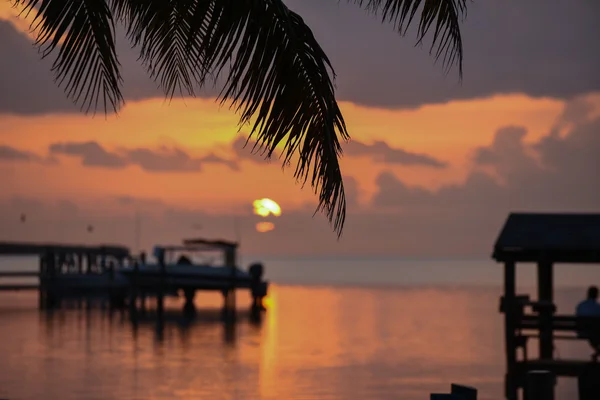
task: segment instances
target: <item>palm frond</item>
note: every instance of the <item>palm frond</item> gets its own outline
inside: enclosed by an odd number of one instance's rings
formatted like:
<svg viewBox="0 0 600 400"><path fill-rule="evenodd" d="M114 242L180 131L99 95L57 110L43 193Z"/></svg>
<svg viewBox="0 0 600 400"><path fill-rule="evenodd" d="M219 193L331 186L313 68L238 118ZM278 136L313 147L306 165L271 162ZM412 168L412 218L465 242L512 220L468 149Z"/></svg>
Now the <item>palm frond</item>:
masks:
<svg viewBox="0 0 600 400"><path fill-rule="evenodd" d="M417 30L417 44L421 44L434 24L435 27L429 52L434 55L436 60L442 58L444 66L448 72L454 65L458 65L460 78L462 75L463 50L460 24L462 17L466 16L467 6L467 0L348 0L375 14L381 14L382 22L392 23L397 31L405 35L419 9L421 8L419 24Z"/></svg>
<svg viewBox="0 0 600 400"><path fill-rule="evenodd" d="M59 85L64 85L68 96L87 110L95 108L102 97L105 111L110 107L117 110L123 102L119 66L115 49L114 20L122 22L133 45L140 50L140 60L170 98L177 92L192 94L210 78L216 81L220 75L226 78L219 98L222 103L228 102L240 115L240 124L252 123L251 136L255 136L259 147L270 157L278 145L283 144L283 166L288 165L293 158L298 158L294 176L304 184L309 181L319 198L318 210L323 210L340 236L345 219L346 205L343 181L339 163L341 152L340 140L349 139L344 119L336 101L333 83L335 73L326 55L301 17L287 8L281 0L11 0L14 5L35 14L32 25L38 33L36 42L45 57L59 48L53 67ZM458 63L462 76L462 44L459 27L459 15L465 12L466 0L348 0L376 13L381 13L383 22L392 22L403 35L417 12L422 7L417 39L419 44L435 24L431 52L449 66Z"/></svg>
<svg viewBox="0 0 600 400"><path fill-rule="evenodd" d="M127 0L112 0L111 7L114 11L115 17L126 25L128 34L133 46L140 48L140 60L146 67L151 77L157 81L167 96L172 98L176 90L181 94L194 95L196 88L202 86L206 77L210 72L205 69L202 64L202 56L197 52L200 38L191 36L191 25L193 21L192 10L197 7L208 5L210 1L183 0L169 1Z"/></svg>
<svg viewBox="0 0 600 400"><path fill-rule="evenodd" d="M348 135L343 118L336 102L332 80L333 70L328 59L309 29L298 15L292 12L279 0L210 0L203 1L183 0L171 1L168 6L151 4L142 0L113 0L114 11L127 25L128 33L134 44L141 47L141 59L149 66L149 70L169 95L178 86L190 93L209 78L225 74L226 82L219 96L222 103L228 102L240 114L240 125L254 121L250 136L255 136L260 147L267 149L267 157L271 156L277 145L284 142L283 165L288 164L294 154L300 154L294 176L304 183L308 180L319 195L318 209L325 212L340 235L345 217L345 201L342 177L338 159L341 149L338 136L347 139Z"/></svg>
<svg viewBox="0 0 600 400"><path fill-rule="evenodd" d="M28 14L32 11L35 15L30 26L36 35L36 44L42 52L42 57L46 57L58 47L58 53L52 67L55 72L58 85L63 86L68 96L82 107L87 112L91 109L96 110L101 100L105 111L111 108L116 111L124 103L121 91L121 79L114 41L114 26L110 9L104 1L86 0L12 0L13 6L21 8L22 12Z"/></svg>

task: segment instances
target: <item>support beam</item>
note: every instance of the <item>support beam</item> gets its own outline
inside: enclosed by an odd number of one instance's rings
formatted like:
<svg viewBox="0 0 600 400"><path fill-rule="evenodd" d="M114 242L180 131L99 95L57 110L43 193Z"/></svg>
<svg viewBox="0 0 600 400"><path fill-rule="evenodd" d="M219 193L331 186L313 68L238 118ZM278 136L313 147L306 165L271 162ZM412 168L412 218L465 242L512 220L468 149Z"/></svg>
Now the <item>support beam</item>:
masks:
<svg viewBox="0 0 600 400"><path fill-rule="evenodd" d="M514 262L509 261L504 264L504 303L505 325L505 344L507 371L505 378L505 397L509 400L517 400L518 395L517 391L518 387L516 379L516 352L515 329L515 314L516 282L516 270Z"/></svg>
<svg viewBox="0 0 600 400"><path fill-rule="evenodd" d="M553 359L553 342L552 325L553 303L553 263L544 261L538 263L537 269L538 291L538 301L540 304L540 330L539 353L541 359Z"/></svg>
<svg viewBox="0 0 600 400"><path fill-rule="evenodd" d="M230 286L225 299L225 307L228 319L235 319L236 315L236 271L237 267L236 253L236 249L233 245L225 249L225 265L231 267Z"/></svg>
<svg viewBox="0 0 600 400"><path fill-rule="evenodd" d="M535 371L530 371L527 375L527 383L525 392L527 400L554 400L554 394L555 376L549 371Z"/></svg>

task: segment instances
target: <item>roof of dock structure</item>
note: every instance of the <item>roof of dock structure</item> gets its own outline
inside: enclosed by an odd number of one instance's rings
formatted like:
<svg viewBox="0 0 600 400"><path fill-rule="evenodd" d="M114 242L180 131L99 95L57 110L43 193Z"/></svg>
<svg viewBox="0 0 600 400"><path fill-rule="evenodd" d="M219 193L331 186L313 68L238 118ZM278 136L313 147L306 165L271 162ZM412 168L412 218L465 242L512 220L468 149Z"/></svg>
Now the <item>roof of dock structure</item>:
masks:
<svg viewBox="0 0 600 400"><path fill-rule="evenodd" d="M187 247L199 248L208 249L216 249L237 248L239 243L230 241L222 240L212 240L200 238L194 239L183 239L183 245Z"/></svg>
<svg viewBox="0 0 600 400"><path fill-rule="evenodd" d="M508 217L495 245L492 257L497 261L530 262L544 261L549 262L576 263L600 263L600 214L568 213L511 213Z"/></svg>
<svg viewBox="0 0 600 400"><path fill-rule="evenodd" d="M101 255L105 255L117 257L128 257L130 254L130 249L124 246L112 245L77 245L53 243L14 242L0 242L0 255L41 255L48 252L63 253Z"/></svg>

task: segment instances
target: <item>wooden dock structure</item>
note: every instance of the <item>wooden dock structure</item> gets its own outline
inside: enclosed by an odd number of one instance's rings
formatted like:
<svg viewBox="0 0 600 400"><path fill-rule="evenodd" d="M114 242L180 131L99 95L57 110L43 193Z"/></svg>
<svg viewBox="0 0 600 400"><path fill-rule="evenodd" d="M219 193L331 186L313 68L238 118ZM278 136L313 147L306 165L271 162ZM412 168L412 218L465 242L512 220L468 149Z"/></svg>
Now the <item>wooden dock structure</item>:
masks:
<svg viewBox="0 0 600 400"><path fill-rule="evenodd" d="M578 335L581 325L600 333L600 318L569 315L557 315L554 301L554 265L561 263L573 264L577 263L600 264L600 214L541 214L511 213L508 218L495 244L492 258L504 264L504 293L500 302L500 312L504 314L505 326L505 342L507 371L505 377L505 397L509 400L519 400L519 389L525 389L527 376L533 371L548 371L555 377L577 377L579 382L579 400L600 399L600 363L591 359L583 360L554 358L554 344L556 340L586 340ZM516 263L537 263L537 298L533 301L529 295L517 295L516 290ZM527 345L530 338L538 339L539 357L534 359L528 358Z"/></svg>
<svg viewBox="0 0 600 400"><path fill-rule="evenodd" d="M127 282L119 277L115 272L118 265L123 265L130 257L129 249L123 246L103 245L99 246L69 245L53 243L29 243L1 242L0 247L0 256L37 256L39 261L38 271L0 271L0 278L16 278L39 277L39 283L7 283L0 281L0 290L4 291L17 290L39 290L39 304L41 309L52 308L56 306L61 299L66 298L106 295L112 300L124 295L127 289Z"/></svg>
<svg viewBox="0 0 600 400"><path fill-rule="evenodd" d="M258 317L263 309L262 300L267 294L268 282L262 279L263 269L261 264L252 264L247 274L236 267L237 243L200 239L186 240L180 246L156 246L155 251L158 268L148 268L145 253L135 258L127 247L102 245L98 246L86 246L49 243L0 243L0 256L10 256L26 255L39 257L38 271L0 271L0 291L35 290L39 292L39 309L52 309L60 306L62 300L71 298L80 299L101 298L109 301L111 308L128 308L134 314L145 309L145 299L154 298L159 319L163 312L165 295L181 296L185 298L184 312L194 312L194 294L200 290L220 291L224 297L223 316L229 319L235 318L236 303L235 294L237 289L249 289L253 300L251 307L252 315ZM187 253L197 251L214 251L223 253L226 269L208 267L209 274L199 273L189 261L184 265L173 264L171 258L178 253ZM28 278L39 277L39 283L14 283L14 278Z"/></svg>

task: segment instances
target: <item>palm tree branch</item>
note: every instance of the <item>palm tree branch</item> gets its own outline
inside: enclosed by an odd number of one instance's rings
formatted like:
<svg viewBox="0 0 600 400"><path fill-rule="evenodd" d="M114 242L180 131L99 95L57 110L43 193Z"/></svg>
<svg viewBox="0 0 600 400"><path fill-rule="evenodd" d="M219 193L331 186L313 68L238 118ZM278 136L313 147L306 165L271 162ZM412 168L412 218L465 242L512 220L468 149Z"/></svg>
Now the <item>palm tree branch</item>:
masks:
<svg viewBox="0 0 600 400"><path fill-rule="evenodd" d="M77 103L81 102L81 106L86 112L97 109L98 102L102 101L105 112L109 109L118 110L124 101L121 92L122 79L119 70L119 65L115 49L113 20L110 10L104 1L84 0L12 0L12 4L26 14L33 12L34 16L31 26L32 30L37 33L36 44L42 53L42 57L46 57L58 47L58 53L52 65L58 85L63 87L68 97Z"/></svg>
<svg viewBox="0 0 600 400"><path fill-rule="evenodd" d="M382 22L392 23L397 31L405 35L420 8L421 10L420 18L417 30L417 44L421 44L433 26L433 34L429 52L435 56L436 61L441 58L447 71L455 65L459 67L459 76L462 77L463 48L460 27L461 19L466 16L467 0L348 0L375 14L381 14Z"/></svg>
<svg viewBox="0 0 600 400"><path fill-rule="evenodd" d="M285 139L282 155L284 166L290 162L294 154L300 155L293 175L303 183L310 179L311 185L319 195L318 210L324 211L340 236L345 218L345 199L343 181L338 159L341 153L339 137L345 140L349 138L343 117L335 99L333 83L334 72L328 59L311 32L300 17L291 11L279 0L268 1L245 1L250 6L240 17L240 22L236 25L245 27L237 47L230 43L229 50L237 48L221 98L223 101L228 100L240 111L242 123L255 119L250 136L256 134L258 145L267 149L269 157L278 145ZM225 58L220 58L218 67L222 68ZM233 7L230 12L240 12ZM235 2L236 9L240 2ZM223 20L230 22L229 17Z"/></svg>
<svg viewBox="0 0 600 400"><path fill-rule="evenodd" d="M191 11L194 7L207 5L208 1L185 0L167 1L127 0L112 0L111 7L117 19L125 23L128 35L133 45L140 49L140 60L147 69L150 76L156 80L165 92L167 96L172 98L176 91L182 94L194 95L196 87L201 86L204 82L206 72L201 62L202 56L196 51L200 44L196 42L194 47L188 45L192 21Z"/></svg>
<svg viewBox="0 0 600 400"><path fill-rule="evenodd" d="M141 46L141 59L147 64L152 75L160 77L159 82L169 95L177 82L191 92L195 85L203 85L208 78L226 74L225 83L218 99L223 103L229 103L240 115L240 125L252 122L251 136L256 136L258 146L266 150L267 157L271 156L278 145L283 144L283 165L287 165L295 154L299 154L294 176L305 184L308 180L319 195L318 210L324 210L339 235L345 218L345 201L342 178L338 160L341 150L338 136L347 139L348 135L344 121L335 99L333 83L333 70L328 59L309 29L298 15L292 12L279 0L173 0L168 7L150 4L142 0L113 0L113 8L117 16L126 22L128 33L134 44Z"/></svg>
<svg viewBox="0 0 600 400"><path fill-rule="evenodd" d="M270 158L276 147L283 143L282 159L285 166L298 156L294 176L304 184L309 181L319 198L318 210L323 210L340 236L345 218L346 204L339 160L342 151L340 141L349 138L344 120L335 98L334 84L335 73L326 55L301 17L287 8L280 0L13 0L13 4L36 14L32 24L38 32L37 43L45 57L58 47L58 54L53 66L58 81L73 100L84 103L89 111L103 97L105 110L109 104L116 110L124 102L120 91L121 79L115 48L113 18L124 23L129 39L140 52L140 60L167 95L173 97L175 90L193 95L196 87L202 87L208 78L227 77L218 99L223 103L228 102L240 115L240 125L252 123L250 137L256 136L257 146L265 151ZM462 77L462 41L459 28L459 17L466 12L466 0L351 0L365 8L381 15L383 22L391 22L403 36L421 8L421 16L417 31L417 43L421 43L433 26L433 36L430 51L437 59L442 58L448 68L457 63Z"/></svg>

